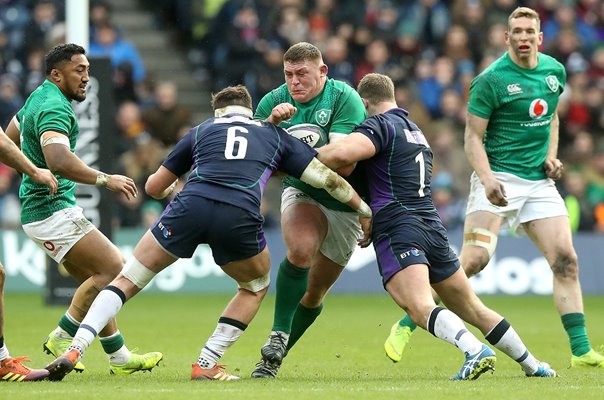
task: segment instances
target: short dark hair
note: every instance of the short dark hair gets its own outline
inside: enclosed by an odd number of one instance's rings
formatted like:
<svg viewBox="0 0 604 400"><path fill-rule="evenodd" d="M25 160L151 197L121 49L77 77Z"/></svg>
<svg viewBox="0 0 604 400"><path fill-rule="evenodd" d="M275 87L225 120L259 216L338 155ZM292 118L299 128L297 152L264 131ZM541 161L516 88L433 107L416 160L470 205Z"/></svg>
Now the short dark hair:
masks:
<svg viewBox="0 0 604 400"><path fill-rule="evenodd" d="M283 58L284 62L288 62L297 63L305 61L322 61L322 55L320 50L314 45L310 43L306 42L299 42L299 43L292 45L284 54Z"/></svg>
<svg viewBox="0 0 604 400"><path fill-rule="evenodd" d="M83 47L73 43L66 44L61 44L54 47L46 54L45 59L45 72L46 76L50 75L52 69L58 68L60 64L65 63L71 61L72 56L77 54L81 54L85 55L86 51Z"/></svg>
<svg viewBox="0 0 604 400"><path fill-rule="evenodd" d="M382 102L395 102L394 84L391 78L385 75L377 73L369 73L362 78L358 85L357 90L360 96L370 104L375 105Z"/></svg>
<svg viewBox="0 0 604 400"><path fill-rule="evenodd" d="M231 105L243 106L247 108L252 109L252 101L251 96L249 92L245 86L241 85L234 86L230 86L223 89L216 94L212 94L212 98L211 103L214 110L225 107Z"/></svg>

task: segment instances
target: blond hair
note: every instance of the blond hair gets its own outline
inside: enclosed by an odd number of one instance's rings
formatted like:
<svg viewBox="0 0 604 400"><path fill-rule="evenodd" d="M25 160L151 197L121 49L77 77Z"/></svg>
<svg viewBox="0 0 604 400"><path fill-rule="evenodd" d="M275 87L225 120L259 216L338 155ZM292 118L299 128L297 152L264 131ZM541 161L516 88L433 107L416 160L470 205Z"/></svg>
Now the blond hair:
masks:
<svg viewBox="0 0 604 400"><path fill-rule="evenodd" d="M530 8L526 7L518 7L511 13L508 19L508 30L512 30L510 28L512 19L522 18L523 17L535 20L537 21L537 30L540 31L540 18L538 13L534 10Z"/></svg>

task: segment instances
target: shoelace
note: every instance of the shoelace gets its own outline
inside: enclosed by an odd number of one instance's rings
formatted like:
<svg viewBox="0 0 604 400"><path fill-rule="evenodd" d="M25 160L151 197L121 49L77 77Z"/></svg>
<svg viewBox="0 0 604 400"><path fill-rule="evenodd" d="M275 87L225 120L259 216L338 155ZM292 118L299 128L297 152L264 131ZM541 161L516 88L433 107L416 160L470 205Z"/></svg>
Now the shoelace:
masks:
<svg viewBox="0 0 604 400"><path fill-rule="evenodd" d="M29 373L31 369L21 364L26 362L30 362L30 359L26 356L22 356L20 357L12 358L7 360L6 365L8 367L17 370L17 373L24 375Z"/></svg>
<svg viewBox="0 0 604 400"><path fill-rule="evenodd" d="M286 348L285 339L280 333L278 333L270 336L270 344L272 348L274 344L280 348Z"/></svg>

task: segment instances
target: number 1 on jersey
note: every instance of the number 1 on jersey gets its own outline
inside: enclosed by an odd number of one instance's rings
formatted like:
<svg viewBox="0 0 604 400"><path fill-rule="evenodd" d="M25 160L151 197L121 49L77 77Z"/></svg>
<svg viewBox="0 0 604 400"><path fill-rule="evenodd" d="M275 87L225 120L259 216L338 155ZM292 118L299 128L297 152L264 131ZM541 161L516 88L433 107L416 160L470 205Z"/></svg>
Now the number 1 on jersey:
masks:
<svg viewBox="0 0 604 400"><path fill-rule="evenodd" d="M425 195L424 191L425 185L425 163L424 159L423 152L421 152L415 157L415 161L419 163L419 184L420 186L418 191L419 197L424 197Z"/></svg>

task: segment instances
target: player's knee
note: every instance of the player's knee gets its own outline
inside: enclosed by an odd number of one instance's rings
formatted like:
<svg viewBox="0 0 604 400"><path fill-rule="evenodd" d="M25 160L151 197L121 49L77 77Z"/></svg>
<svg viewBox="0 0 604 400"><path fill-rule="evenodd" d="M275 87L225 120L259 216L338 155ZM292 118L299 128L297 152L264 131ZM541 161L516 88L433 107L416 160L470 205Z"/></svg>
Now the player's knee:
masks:
<svg viewBox="0 0 604 400"><path fill-rule="evenodd" d="M558 253L553 262L551 266L553 272L556 277L565 279L576 280L578 279L578 259L576 253L571 251L569 252L562 252Z"/></svg>
<svg viewBox="0 0 604 400"><path fill-rule="evenodd" d="M315 254L310 246L310 248L303 246L294 246L287 250L287 258L292 264L301 268L309 268L312 262L313 256Z"/></svg>
<svg viewBox="0 0 604 400"><path fill-rule="evenodd" d="M2 264L0 264L0 291L2 288L2 284L3 286L6 278L6 273L4 268Z"/></svg>

